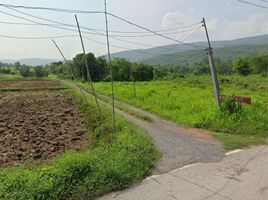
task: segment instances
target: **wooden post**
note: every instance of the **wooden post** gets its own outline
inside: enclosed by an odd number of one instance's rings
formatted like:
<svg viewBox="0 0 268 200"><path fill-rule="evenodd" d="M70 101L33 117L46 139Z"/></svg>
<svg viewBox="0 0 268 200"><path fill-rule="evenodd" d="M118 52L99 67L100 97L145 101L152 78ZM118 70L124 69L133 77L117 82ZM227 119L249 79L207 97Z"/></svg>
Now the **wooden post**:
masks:
<svg viewBox="0 0 268 200"><path fill-rule="evenodd" d="M75 17L77 25L80 38L83 51L83 59L85 63L87 74L87 81L90 82L92 93L93 91L93 96L94 96L98 111L99 111L99 115L101 116L101 111L98 101L95 90L93 84L89 70L88 62L87 62L86 58L86 54L83 40L81 32L80 27L77 16L75 14Z"/></svg>

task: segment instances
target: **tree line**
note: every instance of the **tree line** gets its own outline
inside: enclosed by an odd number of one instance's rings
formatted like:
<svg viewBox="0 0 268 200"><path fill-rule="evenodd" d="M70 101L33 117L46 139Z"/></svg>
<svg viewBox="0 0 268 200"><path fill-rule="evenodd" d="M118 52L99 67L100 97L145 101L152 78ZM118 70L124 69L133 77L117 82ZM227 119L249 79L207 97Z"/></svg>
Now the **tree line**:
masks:
<svg viewBox="0 0 268 200"><path fill-rule="evenodd" d="M95 57L93 53L89 53L84 56L83 54L78 54L70 61L66 65L61 62L52 63L49 69L50 73L61 76L63 75L68 76L68 78L87 80L87 71L85 63L85 58L89 66L89 71L92 81L96 82L103 81L111 81L111 78L109 65L105 57ZM154 79L154 70L153 66L145 64L139 63L135 63L131 62L126 59L122 58L116 58L112 60L111 64L113 75L113 81L149 81Z"/></svg>
<svg viewBox="0 0 268 200"><path fill-rule="evenodd" d="M17 62L13 64L1 63L0 61L0 74L7 74L14 75L18 74L22 76L23 77L36 77L40 78L44 77L48 77L49 73L45 66L38 66L32 67L34 66L28 66L24 64L20 64L20 62Z"/></svg>
<svg viewBox="0 0 268 200"><path fill-rule="evenodd" d="M57 75L63 78L69 78L74 79L87 80L87 72L85 62L85 58L89 66L89 72L93 82L106 81L111 81L110 68L108 63L105 57L97 57L92 53L87 53L83 59L83 54L78 54L66 64L57 61L46 66L36 66L34 67L20 64L19 62L12 64L0 63L0 74L19 74L23 77L48 77L49 74ZM209 74L210 70L207 57L203 57L203 61L194 63L185 63L169 66L152 66L147 64L131 62L123 58L114 58L111 63L114 81L149 81L155 79L183 77L188 74L202 75ZM268 67L268 55L259 55L239 58L233 61L229 60L223 60L219 58L215 58L216 67L219 74L233 74L237 73L244 76L251 74L256 74L267 75Z"/></svg>

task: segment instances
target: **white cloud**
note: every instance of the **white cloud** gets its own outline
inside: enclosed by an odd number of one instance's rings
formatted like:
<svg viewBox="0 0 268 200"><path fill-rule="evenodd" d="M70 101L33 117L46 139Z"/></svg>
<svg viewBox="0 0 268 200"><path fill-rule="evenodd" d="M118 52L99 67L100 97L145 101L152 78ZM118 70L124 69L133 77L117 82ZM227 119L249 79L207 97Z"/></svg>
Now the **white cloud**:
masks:
<svg viewBox="0 0 268 200"><path fill-rule="evenodd" d="M173 12L169 12L164 15L162 19L162 26L164 29L167 28L177 27L182 25L183 24L187 24L199 21L201 18L196 17L196 9L194 8L190 8L192 9L187 10L184 12L177 11Z"/></svg>
<svg viewBox="0 0 268 200"><path fill-rule="evenodd" d="M231 39L243 37L251 36L255 35L268 34L268 27L267 14L257 13L255 14L249 15L246 19L242 20L230 21L232 20L225 20L221 23L220 21L216 22L212 20L208 22L208 26L210 30L211 33L215 39Z"/></svg>
<svg viewBox="0 0 268 200"><path fill-rule="evenodd" d="M262 13L254 13L243 19L228 19L228 16L226 16L226 19L212 18L206 18L208 30L212 40L221 40L234 39L238 38L251 36L264 34L268 34L268 22L267 20L268 14ZM162 19L162 28L168 28L177 27L197 22L202 18L196 9L191 9L183 12L179 11L171 12L166 13ZM204 34L201 30L187 40L188 42L200 40L205 40Z"/></svg>

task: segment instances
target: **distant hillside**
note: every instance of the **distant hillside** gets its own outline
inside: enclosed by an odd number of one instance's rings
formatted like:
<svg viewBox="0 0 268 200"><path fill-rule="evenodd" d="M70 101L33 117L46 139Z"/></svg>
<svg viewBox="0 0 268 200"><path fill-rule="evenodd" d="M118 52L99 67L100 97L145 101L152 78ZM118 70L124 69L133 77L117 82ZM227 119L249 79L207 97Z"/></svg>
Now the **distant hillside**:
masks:
<svg viewBox="0 0 268 200"><path fill-rule="evenodd" d="M268 54L268 45L236 45L238 46L233 46L221 48L215 48L214 50L214 54L215 58L219 58L226 61L228 60L231 61L237 58L237 57L241 57L260 54ZM206 56L206 52L204 50L204 53L200 55L198 52L186 51L182 52L179 52L171 54L162 55L157 57L150 58L138 61L144 63L154 65L172 65L182 63L191 63L202 62Z"/></svg>
<svg viewBox="0 0 268 200"><path fill-rule="evenodd" d="M12 63L12 64L16 62L20 62L22 64L33 66L42 65L46 65L56 61L58 61L54 59L50 59L34 58L30 58L28 59L20 59L16 60L8 59L0 59L0 62L5 63Z"/></svg>
<svg viewBox="0 0 268 200"><path fill-rule="evenodd" d="M188 50L193 50L193 48L179 44L177 45L169 45L153 48L134 51L125 51L113 54L112 55L113 58L117 57L129 59L131 61L149 63L147 64L161 65L176 64L186 61L184 60L192 62L196 59L192 58L188 58L197 53L194 53ZM268 53L268 35L260 35L262 36L257 36L238 39L225 41L211 41L213 49L214 48L216 57L220 57L224 59L233 59L239 56L246 56L261 53ZM207 42L196 42L191 44L200 46L207 47ZM159 54L157 55L151 55L153 54Z"/></svg>

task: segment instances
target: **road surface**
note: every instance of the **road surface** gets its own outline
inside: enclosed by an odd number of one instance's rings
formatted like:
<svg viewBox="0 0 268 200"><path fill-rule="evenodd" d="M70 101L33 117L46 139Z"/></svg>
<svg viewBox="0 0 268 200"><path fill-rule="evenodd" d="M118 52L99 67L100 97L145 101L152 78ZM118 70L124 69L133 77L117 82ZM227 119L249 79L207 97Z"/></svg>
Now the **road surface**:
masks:
<svg viewBox="0 0 268 200"><path fill-rule="evenodd" d="M259 146L229 155L219 162L215 163L197 164L179 169L157 176L150 177L135 187L125 191L111 194L110 194L99 199L102 200L227 200L268 200L268 146Z"/></svg>

